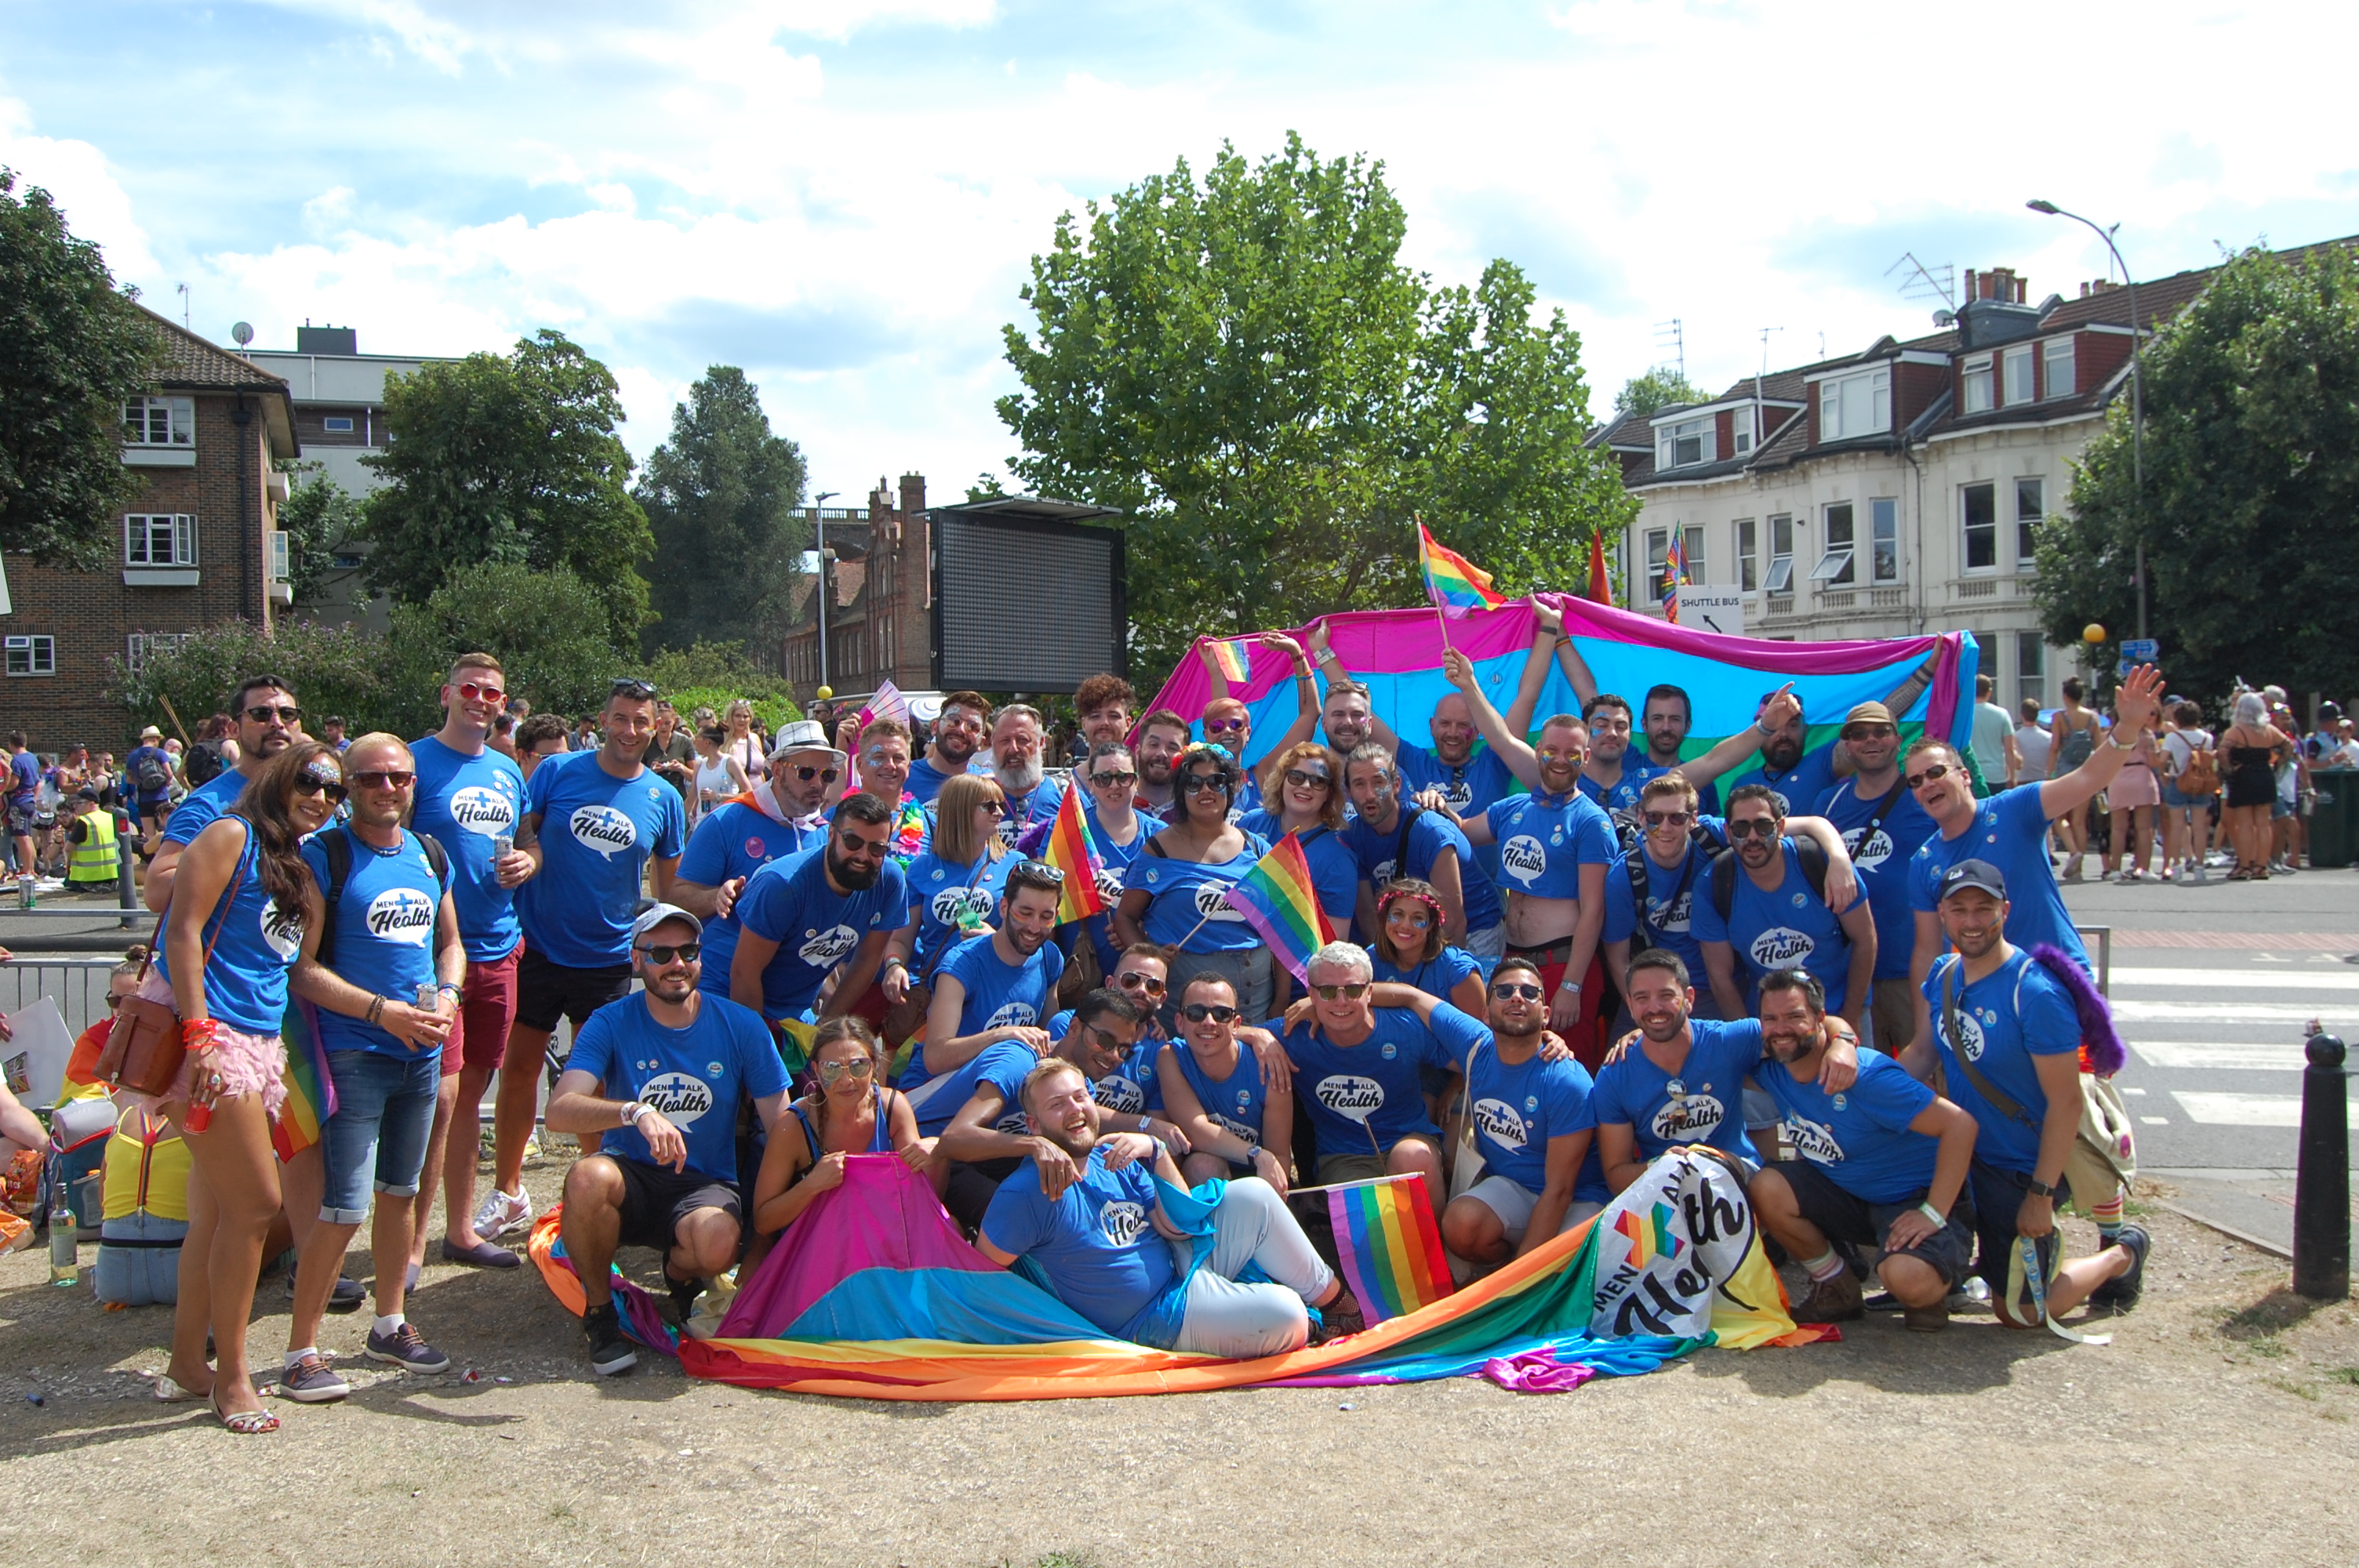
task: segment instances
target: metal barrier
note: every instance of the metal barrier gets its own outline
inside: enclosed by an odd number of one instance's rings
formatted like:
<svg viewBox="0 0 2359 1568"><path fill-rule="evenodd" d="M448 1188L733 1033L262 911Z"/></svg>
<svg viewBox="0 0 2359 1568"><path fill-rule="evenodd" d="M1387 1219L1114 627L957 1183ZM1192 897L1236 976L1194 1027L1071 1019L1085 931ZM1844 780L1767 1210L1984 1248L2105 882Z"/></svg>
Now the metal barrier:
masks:
<svg viewBox="0 0 2359 1568"><path fill-rule="evenodd" d="M13 958L0 962L0 1011L14 1014L45 996L55 998L70 1034L77 1039L91 1023L109 1015L106 1004L110 977L121 958L71 958L48 957L37 959Z"/></svg>
<svg viewBox="0 0 2359 1568"><path fill-rule="evenodd" d="M2096 939L2097 952L2095 977L2098 991L2109 997L2110 957L2112 931L2110 925L2076 925L2074 929L2084 940L2093 937Z"/></svg>

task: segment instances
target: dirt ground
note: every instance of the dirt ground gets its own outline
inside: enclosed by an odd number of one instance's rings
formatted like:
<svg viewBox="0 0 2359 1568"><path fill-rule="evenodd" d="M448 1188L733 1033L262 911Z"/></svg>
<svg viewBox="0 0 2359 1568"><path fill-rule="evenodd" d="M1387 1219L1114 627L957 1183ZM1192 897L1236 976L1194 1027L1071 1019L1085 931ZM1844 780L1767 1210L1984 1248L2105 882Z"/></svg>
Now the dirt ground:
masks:
<svg viewBox="0 0 2359 1568"><path fill-rule="evenodd" d="M285 1405L277 1434L237 1439L195 1408L154 1405L145 1376L162 1367L169 1309L103 1314L86 1292L50 1289L42 1251L0 1260L0 1449L17 1504L0 1522L0 1553L14 1563L229 1559L288 1563L777 1562L874 1564L1525 1563L1940 1563L2337 1564L2359 1561L2359 1331L2352 1302L2319 1306L2290 1295L2284 1264L2165 1212L2147 1212L2156 1245L2145 1302L2100 1349L1961 1317L1938 1339L1906 1335L1893 1317L1847 1326L1841 1344L1742 1354L1706 1351L1655 1375L1524 1397L1473 1380L1353 1390L1287 1390L993 1406L896 1405L746 1391L690 1382L658 1356L613 1382L588 1374L577 1329L532 1275L430 1268L410 1314L455 1363L441 1378L408 1377L359 1358L366 1316L332 1317L323 1339L357 1390L335 1407ZM257 1365L275 1364L287 1327L277 1281L265 1285L251 1334ZM563 1166L551 1159L528 1174L537 1198L552 1198Z"/></svg>

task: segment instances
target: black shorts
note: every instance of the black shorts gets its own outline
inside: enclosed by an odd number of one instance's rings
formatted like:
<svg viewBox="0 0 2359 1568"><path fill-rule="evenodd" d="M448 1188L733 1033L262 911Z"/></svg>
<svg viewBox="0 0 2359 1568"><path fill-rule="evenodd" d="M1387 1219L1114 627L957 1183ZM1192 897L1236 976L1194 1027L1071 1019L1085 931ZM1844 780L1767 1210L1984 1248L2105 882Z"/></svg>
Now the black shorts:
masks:
<svg viewBox="0 0 2359 1568"><path fill-rule="evenodd" d="M527 945L523 951L517 967L516 1024L551 1033L561 1017L571 1021L577 1033L592 1011L630 993L634 973L628 962L586 968L564 967L537 953Z"/></svg>
<svg viewBox="0 0 2359 1568"><path fill-rule="evenodd" d="M624 1196L620 1210L619 1245L647 1247L668 1252L677 1243L677 1227L682 1219L698 1209L713 1208L724 1211L743 1227L743 1200L738 1187L690 1168L676 1173L667 1167L609 1154L623 1177Z"/></svg>
<svg viewBox="0 0 2359 1568"><path fill-rule="evenodd" d="M2003 1300L2007 1287L2010 1260L2016 1249L2017 1212L2027 1190L2030 1175L1997 1168L1976 1157L1971 1165L1967 1188L1975 1209L1979 1248L1978 1271L1988 1284L1995 1301ZM2036 1244L2043 1280L2053 1278L2060 1262L2060 1232L2053 1229ZM2052 1208L2060 1212L2070 1203L2069 1184L2060 1178Z"/></svg>
<svg viewBox="0 0 2359 1568"><path fill-rule="evenodd" d="M29 806L20 806L12 803L6 806L7 826L12 837L30 837L36 832L37 823L35 809Z"/></svg>
<svg viewBox="0 0 2359 1568"><path fill-rule="evenodd" d="M1876 1249L1874 1264L1894 1256L1916 1259L1933 1268L1947 1286L1955 1286L1968 1272L1975 1235L1973 1226L1973 1210L1964 1192L1951 1207L1946 1226L1917 1246L1901 1249L1886 1248L1885 1236L1901 1215L1915 1211L1926 1196L1920 1193L1908 1202L1875 1206L1839 1186L1821 1167L1805 1159L1768 1166L1788 1184L1803 1217L1833 1241Z"/></svg>
<svg viewBox="0 0 2359 1568"><path fill-rule="evenodd" d="M1021 1158L1003 1158L973 1163L954 1161L950 1163L943 1201L945 1208L961 1226L971 1233L977 1230L999 1185L1021 1165Z"/></svg>

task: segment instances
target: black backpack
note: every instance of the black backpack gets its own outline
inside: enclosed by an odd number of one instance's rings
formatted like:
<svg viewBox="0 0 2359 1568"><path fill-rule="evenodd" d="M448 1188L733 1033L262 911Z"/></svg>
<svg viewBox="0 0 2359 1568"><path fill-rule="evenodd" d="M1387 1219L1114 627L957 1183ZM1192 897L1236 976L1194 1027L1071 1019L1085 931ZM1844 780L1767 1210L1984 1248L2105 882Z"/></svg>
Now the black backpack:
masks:
<svg viewBox="0 0 2359 1568"><path fill-rule="evenodd" d="M171 781L170 770L152 749L141 758L136 768L136 784L141 793L152 795L165 794L168 790Z"/></svg>
<svg viewBox="0 0 2359 1568"><path fill-rule="evenodd" d="M323 914L316 956L318 963L333 969L338 907L353 866L353 845L347 827L341 823L323 829L318 837L328 865L328 884L323 890ZM448 888L449 863L446 850L432 835L408 830L419 844L439 883Z"/></svg>
<svg viewBox="0 0 2359 1568"><path fill-rule="evenodd" d="M1712 903L1723 922L1730 918L1739 865L1734 847L1720 851L1713 860L1711 874ZM1798 837L1794 841L1806 879L1823 903L1829 860L1825 851L1815 840Z"/></svg>
<svg viewBox="0 0 2359 1568"><path fill-rule="evenodd" d="M1651 893L1650 880L1652 865L1642 843L1628 846L1624 852L1626 873L1632 887L1636 913L1629 951L1633 957L1658 946L1648 934L1647 913ZM1699 823L1689 827L1690 844L1712 851L1717 849L1714 839ZM1693 874L1694 860L1691 854L1683 863L1681 886L1672 893L1672 907Z"/></svg>

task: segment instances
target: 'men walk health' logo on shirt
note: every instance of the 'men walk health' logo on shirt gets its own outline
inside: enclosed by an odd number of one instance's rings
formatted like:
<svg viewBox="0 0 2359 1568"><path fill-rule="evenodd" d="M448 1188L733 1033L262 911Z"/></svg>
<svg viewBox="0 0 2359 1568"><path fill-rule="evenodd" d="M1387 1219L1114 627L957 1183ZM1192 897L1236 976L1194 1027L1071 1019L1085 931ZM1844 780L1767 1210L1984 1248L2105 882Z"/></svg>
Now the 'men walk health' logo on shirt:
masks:
<svg viewBox="0 0 2359 1568"><path fill-rule="evenodd" d="M382 892L370 902L364 919L370 935L383 940L419 946L426 946L436 922L437 906L425 893L414 888L397 887Z"/></svg>
<svg viewBox="0 0 2359 1568"><path fill-rule="evenodd" d="M450 799L448 809L453 820L470 831L486 837L512 836L516 812L515 798L506 792L483 785L472 785L457 791Z"/></svg>
<svg viewBox="0 0 2359 1568"><path fill-rule="evenodd" d="M634 849L637 838L636 827L630 816L610 806L596 805L586 805L576 809L570 819L569 826L574 838L585 848L610 859L614 854Z"/></svg>

